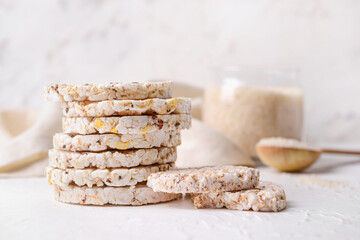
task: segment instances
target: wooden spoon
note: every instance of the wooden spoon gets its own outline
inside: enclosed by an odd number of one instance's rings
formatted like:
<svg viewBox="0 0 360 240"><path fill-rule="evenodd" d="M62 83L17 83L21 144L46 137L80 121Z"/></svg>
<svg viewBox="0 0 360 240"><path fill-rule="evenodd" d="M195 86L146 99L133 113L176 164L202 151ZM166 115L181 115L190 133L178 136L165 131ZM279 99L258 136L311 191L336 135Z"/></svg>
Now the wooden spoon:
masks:
<svg viewBox="0 0 360 240"><path fill-rule="evenodd" d="M323 149L307 145L303 143L293 139L279 138L266 138L259 141L256 146L256 150L258 155L260 159L264 164L268 166L273 167L281 171L288 172L293 172L301 170L306 168L313 164L319 158L322 153L339 154L359 154L360 156L360 151L352 151L329 149Z"/></svg>

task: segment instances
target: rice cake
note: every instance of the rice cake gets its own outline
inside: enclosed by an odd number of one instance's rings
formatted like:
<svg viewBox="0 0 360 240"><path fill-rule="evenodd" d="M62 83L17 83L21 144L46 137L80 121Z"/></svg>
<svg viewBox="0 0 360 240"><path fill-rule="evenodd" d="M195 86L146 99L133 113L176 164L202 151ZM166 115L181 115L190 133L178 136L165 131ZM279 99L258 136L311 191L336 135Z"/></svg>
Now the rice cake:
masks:
<svg viewBox="0 0 360 240"><path fill-rule="evenodd" d="M191 99L179 97L180 98L163 99L155 98L157 99L134 100L111 100L96 102L83 101L81 102L62 102L61 107L62 105L63 115L67 117L91 117L114 116L139 115L152 115L156 114L160 115L171 114L191 114Z"/></svg>
<svg viewBox="0 0 360 240"><path fill-rule="evenodd" d="M108 168L131 167L142 165L164 164L169 163L174 163L176 160L176 146L171 148L159 148L141 149L133 150L113 151L97 152L99 153L89 152L72 152L57 150L53 149L49 150L49 164L51 167L63 169L72 168L80 169L87 168L94 168L103 169Z"/></svg>
<svg viewBox="0 0 360 240"><path fill-rule="evenodd" d="M141 83L137 82L125 83L121 82L106 84L82 84L78 85L60 84L50 84L44 88L44 93L46 100L51 101L91 101L114 100L142 99L155 98L170 98L172 94L171 89L172 83L168 81L163 82L153 82Z"/></svg>
<svg viewBox="0 0 360 240"><path fill-rule="evenodd" d="M135 149L142 148L165 147L173 147L177 146L181 144L181 135L179 131L157 131L159 132L154 132L142 134L104 134L82 135L74 135L70 134L60 133L55 134L53 138L53 142L54 148L59 150L74 151L93 151L116 150Z"/></svg>
<svg viewBox="0 0 360 240"><path fill-rule="evenodd" d="M261 181L256 188L237 191L235 192L215 192L196 194L192 194L192 199L196 208L221 208L225 207L229 209L243 210L264 211L270 211L277 212L285 209L286 205L286 198L284 189L281 185L269 182L265 182Z"/></svg>
<svg viewBox="0 0 360 240"><path fill-rule="evenodd" d="M79 204L94 205L103 205L107 204L120 205L132 205L136 206L170 201L180 198L182 196L179 194L159 193L155 193L152 189L147 187L143 183L138 185L129 187L96 187L88 188L90 187L66 186L62 186L54 185L55 199L62 202Z"/></svg>
<svg viewBox="0 0 360 240"><path fill-rule="evenodd" d="M150 187L156 192L179 193L206 193L216 191L235 191L243 189L253 188L258 184L259 178L259 172L257 169L239 166L226 166L222 167L209 167L197 169L187 169L173 170L164 172L154 173L149 176L147 184Z"/></svg>
<svg viewBox="0 0 360 240"><path fill-rule="evenodd" d="M102 169L60 169L49 167L46 168L46 175L48 179L49 184L53 184L61 186L65 186L73 184L80 186L88 185L88 187L97 186L128 186L135 185L138 183L146 181L148 176L152 173L163 171L167 170L173 167L173 164L162 164L160 165L155 165L138 167L128 168Z"/></svg>
<svg viewBox="0 0 360 240"><path fill-rule="evenodd" d="M186 129L191 127L191 115L185 114L172 114L170 115L150 115L132 116L110 117L98 117L96 118L90 117L68 118L64 117L62 123L64 132L67 133L90 134L97 133L105 133L128 134L142 134L159 131L166 131Z"/></svg>

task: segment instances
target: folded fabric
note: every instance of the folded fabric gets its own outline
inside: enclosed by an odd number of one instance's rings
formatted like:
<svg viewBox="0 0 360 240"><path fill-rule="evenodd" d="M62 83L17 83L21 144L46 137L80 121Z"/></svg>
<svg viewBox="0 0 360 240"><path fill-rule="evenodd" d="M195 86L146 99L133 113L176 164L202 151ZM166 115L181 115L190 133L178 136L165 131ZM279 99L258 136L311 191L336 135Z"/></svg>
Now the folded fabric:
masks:
<svg viewBox="0 0 360 240"><path fill-rule="evenodd" d="M192 101L191 106L191 113L192 117L201 120L202 118L202 103L203 89L190 85L182 83L177 82L173 82L173 96L176 97L186 97L191 98Z"/></svg>
<svg viewBox="0 0 360 240"><path fill-rule="evenodd" d="M61 130L61 112L57 103L55 107L51 102L50 104L45 105L42 112L32 109L27 110L21 109L6 110L1 112L0 131L1 140L0 155L0 176L4 177L19 176L34 176L43 175L43 168L39 169L43 165L38 163L36 168L28 166L36 162L38 162L47 157L48 150L52 145L52 134ZM19 174L18 170L22 170L22 174Z"/></svg>
<svg viewBox="0 0 360 240"><path fill-rule="evenodd" d="M232 165L239 165L253 167L255 166L254 161L239 147L224 135L203 122L193 118L192 123L192 128L188 130L184 130L182 133L182 143L178 148L178 157L176 163L176 167L181 168L191 168L211 166Z"/></svg>

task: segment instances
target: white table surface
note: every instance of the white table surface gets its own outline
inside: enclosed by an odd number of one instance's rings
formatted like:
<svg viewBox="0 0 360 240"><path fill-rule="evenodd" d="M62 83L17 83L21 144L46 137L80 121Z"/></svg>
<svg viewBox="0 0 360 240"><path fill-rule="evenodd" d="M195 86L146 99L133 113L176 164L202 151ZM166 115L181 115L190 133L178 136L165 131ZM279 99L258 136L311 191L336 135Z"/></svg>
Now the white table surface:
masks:
<svg viewBox="0 0 360 240"><path fill-rule="evenodd" d="M189 199L179 200L167 203L137 207L119 206L110 206L102 207L71 205L58 202L53 199L51 189L44 178L0 179L0 239L118 239L272 239L360 239L360 158L329 158L322 159L304 173L298 174L280 173L269 168L261 167L261 178L283 184L286 190L287 198L287 209L279 213L269 213L247 212L223 209L204 209L196 210Z"/></svg>

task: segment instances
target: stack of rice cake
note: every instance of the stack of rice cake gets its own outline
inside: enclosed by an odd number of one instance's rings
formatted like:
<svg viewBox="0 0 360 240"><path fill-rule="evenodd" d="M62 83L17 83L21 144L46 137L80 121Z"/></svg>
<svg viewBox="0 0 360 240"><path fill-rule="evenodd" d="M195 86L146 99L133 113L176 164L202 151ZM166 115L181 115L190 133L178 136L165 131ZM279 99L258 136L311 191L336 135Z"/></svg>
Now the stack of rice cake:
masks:
<svg viewBox="0 0 360 240"><path fill-rule="evenodd" d="M191 124L191 100L187 98L171 98L171 82L162 82L140 83L134 82L132 83L112 83L107 85L97 84L73 85L61 85L53 84L45 87L45 96L48 101L60 101L63 112L63 132L55 135L53 140L54 148L49 151L49 166L46 170L48 181L54 187L56 199L62 202L99 205L109 204L126 205L139 205L169 201L178 198L181 194L158 193L146 186L147 177L152 173L169 170L173 168L176 157L176 147L181 144L181 138L179 130L190 128Z"/></svg>

